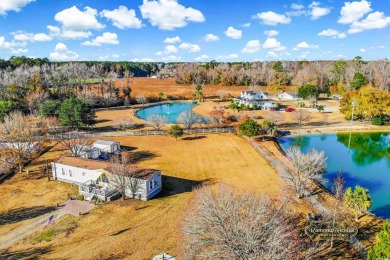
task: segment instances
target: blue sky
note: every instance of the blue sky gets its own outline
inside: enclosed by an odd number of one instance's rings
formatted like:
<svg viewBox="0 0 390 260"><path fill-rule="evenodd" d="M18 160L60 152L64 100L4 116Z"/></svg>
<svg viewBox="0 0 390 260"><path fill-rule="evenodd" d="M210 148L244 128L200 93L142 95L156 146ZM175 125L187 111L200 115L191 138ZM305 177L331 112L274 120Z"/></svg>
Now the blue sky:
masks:
<svg viewBox="0 0 390 260"><path fill-rule="evenodd" d="M13 55L21 55L33 57L46 57L52 60L72 60L171 61L209 61L215 59L219 61L308 60L351 59L358 55L367 60L390 58L390 0L363 0L346 2L337 0L310 1L302 0L288 1L256 0L191 0L66 0L0 0L0 58L6 59Z"/></svg>

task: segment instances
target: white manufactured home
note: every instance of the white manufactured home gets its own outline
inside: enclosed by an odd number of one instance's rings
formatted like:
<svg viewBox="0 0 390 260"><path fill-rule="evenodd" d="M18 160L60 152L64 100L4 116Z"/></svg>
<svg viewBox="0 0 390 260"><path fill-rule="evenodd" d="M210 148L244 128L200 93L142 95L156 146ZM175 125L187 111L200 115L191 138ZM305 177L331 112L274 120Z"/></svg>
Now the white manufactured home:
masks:
<svg viewBox="0 0 390 260"><path fill-rule="evenodd" d="M120 152L120 144L119 142L103 140L98 140L93 143L93 147L100 149L102 152L109 153L113 153Z"/></svg>
<svg viewBox="0 0 390 260"><path fill-rule="evenodd" d="M77 157L63 157L52 163L52 173L54 179L79 185L79 190L80 194L83 194L86 200L91 200L95 197L105 201L110 201L119 195L118 191L115 188L115 184L116 176L110 172L110 167L108 162ZM156 195L162 190L162 178L161 171L150 169L132 168L131 177L128 177L127 183L131 183L125 193L126 196L146 201L149 200Z"/></svg>

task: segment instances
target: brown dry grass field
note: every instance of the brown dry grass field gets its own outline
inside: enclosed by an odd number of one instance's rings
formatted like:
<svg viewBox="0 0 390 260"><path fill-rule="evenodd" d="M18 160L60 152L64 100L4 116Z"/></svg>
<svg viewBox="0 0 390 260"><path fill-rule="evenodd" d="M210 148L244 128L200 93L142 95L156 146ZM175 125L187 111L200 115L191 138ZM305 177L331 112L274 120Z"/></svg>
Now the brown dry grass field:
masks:
<svg viewBox="0 0 390 260"><path fill-rule="evenodd" d="M161 196L148 202L144 202L135 200L117 201L99 206L86 215L77 220L77 227L72 224L75 220L69 217L57 222L57 238L46 241L41 239L47 231L36 233L12 246L9 251L27 252L36 251L46 253L40 258L56 259L150 259L155 255L165 251L180 257L181 221L186 214L190 214L187 209L191 202L192 195L191 191L193 187L202 183L207 184L225 183L233 185L241 190L247 190L260 194L267 194L275 198L283 191L288 190L284 181L279 177L268 163L243 139L233 134L188 135L177 141L172 138L165 136L113 138L118 141L133 154L140 166L161 169L163 173L164 190ZM15 189L20 189L25 185L31 185L28 189L19 191L25 204L29 206L35 195L30 189L46 194L62 194L71 192L70 188L61 190L58 183L54 181L47 182L46 178L38 179L26 179L26 175L16 175L17 181L11 179L13 186L6 182L8 193ZM34 205L55 204L61 197L47 197L44 202L42 198L37 199ZM312 210L307 205L302 204L296 207L298 212L308 212ZM16 204L7 206L8 210L21 208ZM70 186L61 183L60 187ZM71 225L70 231L64 228Z"/></svg>

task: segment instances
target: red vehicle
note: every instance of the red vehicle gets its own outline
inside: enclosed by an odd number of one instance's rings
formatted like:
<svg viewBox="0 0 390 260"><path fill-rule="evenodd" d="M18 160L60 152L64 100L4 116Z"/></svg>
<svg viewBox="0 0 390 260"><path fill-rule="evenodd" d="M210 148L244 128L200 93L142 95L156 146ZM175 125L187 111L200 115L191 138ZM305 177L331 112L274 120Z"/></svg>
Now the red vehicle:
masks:
<svg viewBox="0 0 390 260"><path fill-rule="evenodd" d="M295 109L291 107L287 107L286 109L285 107L285 112L294 112L295 110Z"/></svg>

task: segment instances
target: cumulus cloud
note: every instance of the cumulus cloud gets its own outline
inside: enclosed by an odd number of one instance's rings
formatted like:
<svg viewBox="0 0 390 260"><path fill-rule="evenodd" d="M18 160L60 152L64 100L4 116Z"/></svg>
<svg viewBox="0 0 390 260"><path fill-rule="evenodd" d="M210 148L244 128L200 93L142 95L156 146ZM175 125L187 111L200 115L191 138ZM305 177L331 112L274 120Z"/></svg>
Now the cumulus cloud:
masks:
<svg viewBox="0 0 390 260"><path fill-rule="evenodd" d="M6 41L4 36L1 36L0 39L0 48L3 49L7 49L11 47L11 43L7 42Z"/></svg>
<svg viewBox="0 0 390 260"><path fill-rule="evenodd" d="M360 52L364 52L362 53L366 52L366 49L362 48L361 47Z"/></svg>
<svg viewBox="0 0 390 260"><path fill-rule="evenodd" d="M272 49L274 51L282 51L286 49L286 47L281 44L277 39L273 38L267 38L263 45L263 48L268 49Z"/></svg>
<svg viewBox="0 0 390 260"><path fill-rule="evenodd" d="M100 16L104 17L108 20L112 21L113 25L118 28L120 29L135 28L141 28L142 26L142 21L138 18L136 16L135 10L131 9L129 9L125 6L120 5L119 8L112 10L104 10L100 12Z"/></svg>
<svg viewBox="0 0 390 260"><path fill-rule="evenodd" d="M389 16L385 16L383 12L381 12L377 11L377 12L370 13L366 18L360 21L356 21L351 24L348 33L352 34L362 32L367 30L376 29L381 29L387 27L390 23L390 18Z"/></svg>
<svg viewBox="0 0 390 260"><path fill-rule="evenodd" d="M232 54L228 55L221 55L216 58L216 60L229 60L238 59L238 55L236 54Z"/></svg>
<svg viewBox="0 0 390 260"><path fill-rule="evenodd" d="M313 1L309 6L310 10L311 20L316 20L323 16L327 15L331 10L331 8L324 7L320 7L320 4L321 3Z"/></svg>
<svg viewBox="0 0 390 260"><path fill-rule="evenodd" d="M36 33L38 34L29 33L22 31L18 31L10 33L14 37L14 41L29 42L44 42L51 41L52 39L52 37L44 33Z"/></svg>
<svg viewBox="0 0 390 260"><path fill-rule="evenodd" d="M234 28L230 26L231 27L227 27L229 28L224 32L227 37L234 39L241 39L242 37L242 31Z"/></svg>
<svg viewBox="0 0 390 260"><path fill-rule="evenodd" d="M253 53L258 52L261 48L260 41L258 40L251 40L247 42L245 46L241 51L241 52L246 53Z"/></svg>
<svg viewBox="0 0 390 260"><path fill-rule="evenodd" d="M275 30L266 30L268 31L264 31L264 34L268 36L269 37L273 37L279 34L279 32Z"/></svg>
<svg viewBox="0 0 390 260"><path fill-rule="evenodd" d="M105 32L100 36L98 36L94 39L90 41L86 41L82 43L82 45L89 46L93 46L110 45L114 45L119 44L118 38L116 33Z"/></svg>
<svg viewBox="0 0 390 260"><path fill-rule="evenodd" d="M176 47L173 45L167 45L163 51L160 51L155 54L159 56L166 54L166 55L171 54L176 54L178 51L177 47Z"/></svg>
<svg viewBox="0 0 390 260"><path fill-rule="evenodd" d="M133 58L135 59L131 59L130 61L135 62L154 62L157 60L150 58Z"/></svg>
<svg viewBox="0 0 390 260"><path fill-rule="evenodd" d="M181 57L179 56L170 55L172 56L168 56L161 59L164 61L180 61L181 59Z"/></svg>
<svg viewBox="0 0 390 260"><path fill-rule="evenodd" d="M291 9L295 10L299 10L304 9L304 5L294 3L290 5Z"/></svg>
<svg viewBox="0 0 390 260"><path fill-rule="evenodd" d="M169 38L169 37L164 40L164 43L171 44L180 43L181 41L180 37L178 36L173 37Z"/></svg>
<svg viewBox="0 0 390 260"><path fill-rule="evenodd" d="M345 24L349 24L359 20L360 19L366 14L372 11L371 6L371 2L365 1L367 0L363 0L361 1L349 2L345 2L340 12L341 15L338 20L338 23Z"/></svg>
<svg viewBox="0 0 390 260"><path fill-rule="evenodd" d="M208 34L204 37L204 41L208 42L212 42L219 41L220 39L219 37L213 34Z"/></svg>
<svg viewBox="0 0 390 260"><path fill-rule="evenodd" d="M280 56L274 51L270 51L266 54L268 54L267 57L271 57L276 58Z"/></svg>
<svg viewBox="0 0 390 260"><path fill-rule="evenodd" d="M77 31L89 30L91 29L98 30L104 28L105 26L97 21L96 17L98 13L97 14L97 10L92 8L88 6L84 8L84 11L79 10L76 6L75 6L65 9L57 13L54 18L56 21L61 23L64 30Z"/></svg>
<svg viewBox="0 0 390 260"><path fill-rule="evenodd" d="M201 50L200 46L196 44L194 44L183 42L185 43L183 43L178 47L181 49L187 50L190 52L188 53L193 53L200 52Z"/></svg>
<svg viewBox="0 0 390 260"><path fill-rule="evenodd" d="M1 0L0 3L0 15L7 15L8 10L9 11L13 11L18 12L22 9L21 8L29 4L30 3L36 1L34 0Z"/></svg>
<svg viewBox="0 0 390 260"><path fill-rule="evenodd" d="M317 34L317 36L328 37L337 38L342 39L347 37L345 33L340 33L339 31L332 29L326 29L328 30L324 30Z"/></svg>
<svg viewBox="0 0 390 260"><path fill-rule="evenodd" d="M196 61L204 61L209 59L209 56L204 54L205 55L202 55L193 59Z"/></svg>
<svg viewBox="0 0 390 260"><path fill-rule="evenodd" d="M148 19L153 26L157 26L159 29L166 30L173 30L177 28L185 27L189 22L205 22L205 17L200 11L190 7L186 7L178 3L177 0L143 0L143 3L140 7L141 14L143 19Z"/></svg>
<svg viewBox="0 0 390 260"><path fill-rule="evenodd" d="M241 25L241 27L248 28L251 26L251 23L245 23Z"/></svg>
<svg viewBox="0 0 390 260"><path fill-rule="evenodd" d="M314 44L309 44L305 42L300 42L302 43L297 44L295 48L293 50L309 49L314 49L319 48L319 46Z"/></svg>
<svg viewBox="0 0 390 260"><path fill-rule="evenodd" d="M21 48L13 49L12 47L11 52L11 53L16 54L27 53L28 51L28 49L26 48Z"/></svg>
<svg viewBox="0 0 390 260"><path fill-rule="evenodd" d="M58 43L55 47L54 51L50 53L50 58L54 60L74 60L78 58L79 56L76 52L69 50L67 46L66 45L62 43Z"/></svg>
<svg viewBox="0 0 390 260"><path fill-rule="evenodd" d="M282 14L278 14L272 11L267 11L269 12L263 12L259 13L254 16L253 15L253 19L259 19L261 20L263 24L269 25L273 25L274 26L280 24L287 24L291 23L291 18L287 16Z"/></svg>

